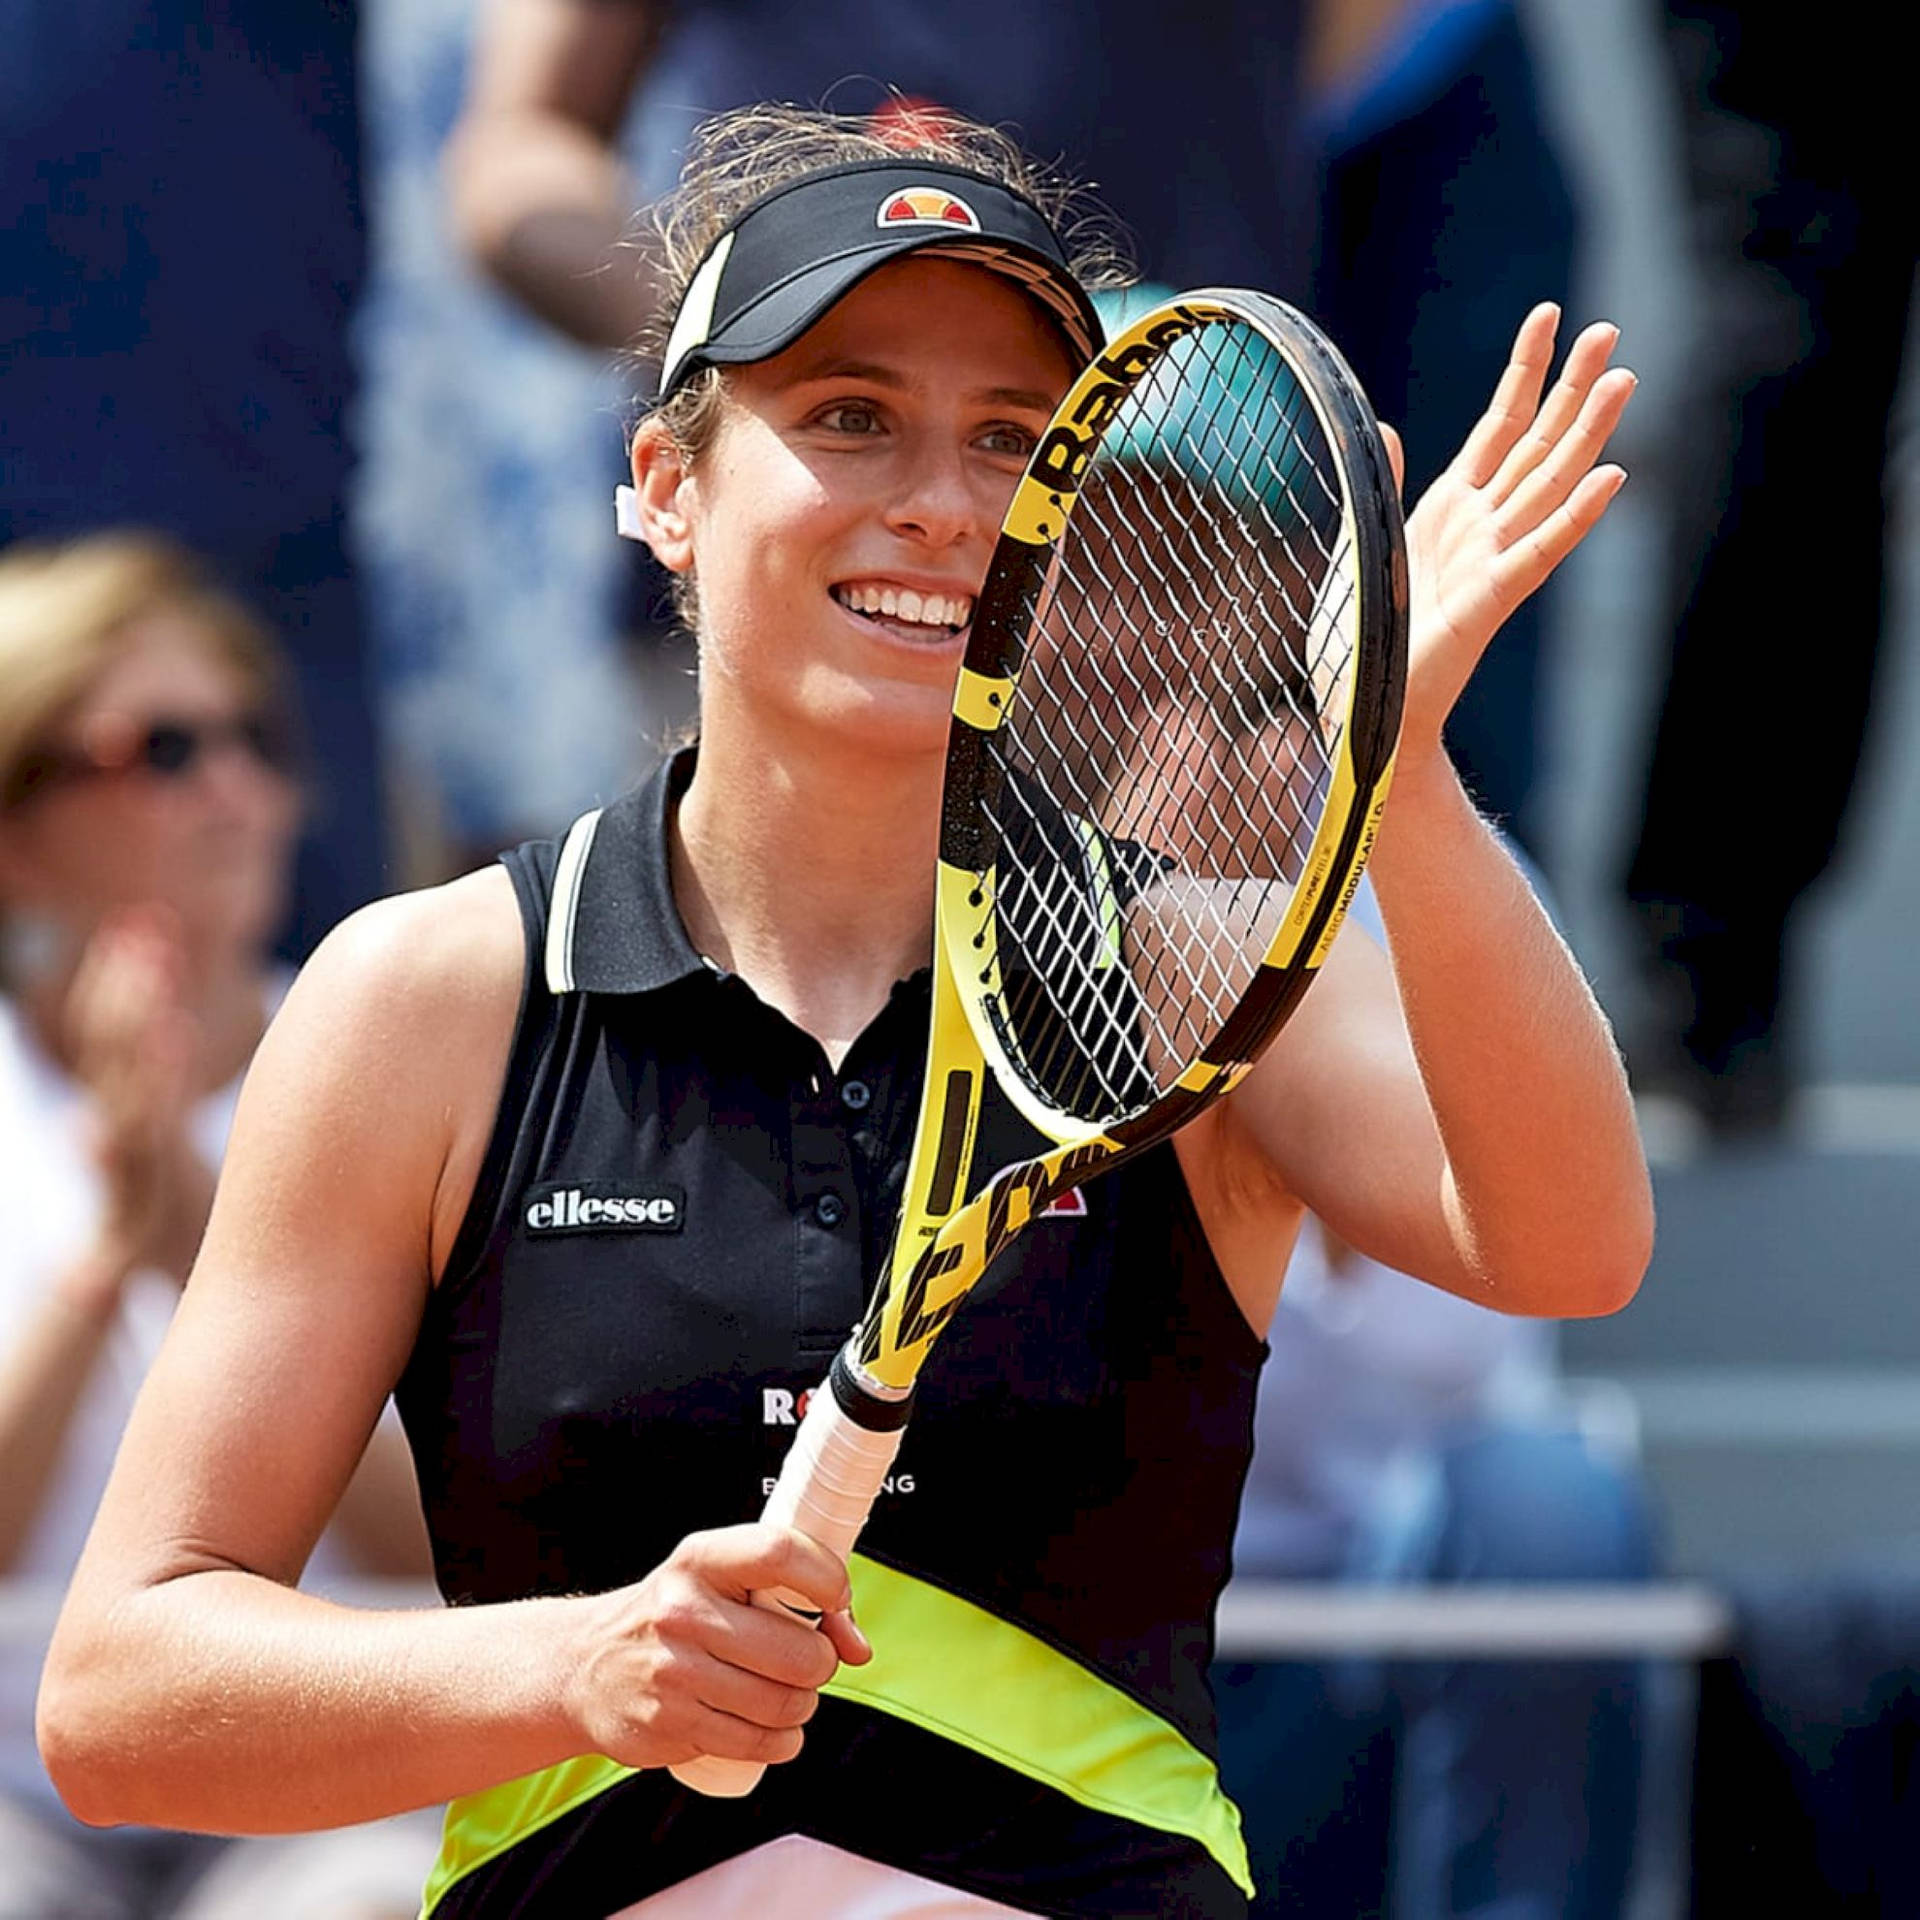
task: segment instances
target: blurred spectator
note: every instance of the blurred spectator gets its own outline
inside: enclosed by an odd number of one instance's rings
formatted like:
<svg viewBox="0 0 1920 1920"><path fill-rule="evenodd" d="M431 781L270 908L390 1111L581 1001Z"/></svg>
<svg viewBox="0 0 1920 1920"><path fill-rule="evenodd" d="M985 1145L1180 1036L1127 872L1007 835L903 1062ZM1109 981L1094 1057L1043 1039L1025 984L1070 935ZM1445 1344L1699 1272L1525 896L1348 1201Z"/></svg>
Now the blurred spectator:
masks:
<svg viewBox="0 0 1920 1920"><path fill-rule="evenodd" d="M1575 209L1558 153L1544 123L1532 54L1512 0L1323 0L1309 52L1310 129L1319 164L1318 237L1310 304L1359 376L1380 417L1399 427L1407 449L1406 498L1417 500L1466 437L1503 367L1517 320L1541 299L1567 303L1578 233ZM1535 801L1542 726L1542 650L1555 590L1551 584L1509 617L1450 718L1446 739L1463 778L1485 810L1537 857L1541 851Z"/></svg>
<svg viewBox="0 0 1920 1920"><path fill-rule="evenodd" d="M660 686L635 691L636 656L619 634L627 543L612 538L608 488L621 462L622 384L605 352L584 350L486 287L453 242L440 180L441 158L461 101L479 10L472 0L376 0L363 11L370 259L358 337L364 383L354 523L382 676L382 709L401 761L422 783L402 821L426 829L414 870L437 877L489 859L501 846L548 832L629 786L651 760L648 735L675 710L674 662L658 659Z"/></svg>
<svg viewBox="0 0 1920 1920"><path fill-rule="evenodd" d="M1904 65L1860 37L1759 0L1667 0L1665 20L1680 101L1703 306L1677 452L1673 650L1626 881L1650 989L1647 1022L1629 1055L1640 1086L1685 1098L1721 1136L1768 1132L1782 1120L1794 1081L1792 944L1801 901L1840 851L1871 709L1883 629L1886 435L1908 326L1920 228L1907 133Z"/></svg>
<svg viewBox="0 0 1920 1920"><path fill-rule="evenodd" d="M985 0L961 14L895 0L821 0L801 14L775 0L492 0L484 15L466 103L447 158L452 208L464 244L500 283L551 324L595 345L624 346L652 312L652 282L644 255L623 247L634 207L673 184L688 133L709 114L758 101L796 101L847 113L936 114L943 108L1008 128L1030 152L1059 160L1123 222L1144 271L1184 286L1221 281L1285 288L1301 279L1303 182L1293 79L1303 7L1295 0L1227 0L1183 13L1141 0Z"/></svg>
<svg viewBox="0 0 1920 1920"><path fill-rule="evenodd" d="M1500 1315L1416 1282L1335 1243L1309 1218L1286 1277L1256 1411L1256 1447L1235 1548L1235 1575L1259 1579L1500 1584L1642 1580L1654 1571L1650 1518L1630 1431L1580 1413L1559 1387L1550 1324ZM1224 1783L1242 1809L1260 1893L1257 1916L1388 1913L1400 1920L1497 1913L1504 1920L1617 1920L1632 1877L1647 1726L1642 1672L1635 1662L1396 1661L1216 1663ZM1383 932L1364 886L1353 916L1375 939Z"/></svg>
<svg viewBox="0 0 1920 1920"><path fill-rule="evenodd" d="M289 766L280 659L262 628L166 540L120 534L0 555L0 1171L7 1221L0 1270L0 1579L52 1601L78 1556L133 1398L168 1323L199 1241L241 1076L286 981L267 949L282 912L302 797ZM202 1837L88 1830L65 1815L40 1769L32 1738L33 1699L45 1643L14 1629L0 1648L0 1920L160 1914L335 1916L378 1893L368 1914L409 1914L434 1847L431 1821L315 1840L304 1855L290 1842L227 1844ZM403 1445L384 1430L356 1487L346 1531L365 1572L425 1576L426 1552ZM188 1905L170 1904L206 1876Z"/></svg>
<svg viewBox="0 0 1920 1920"><path fill-rule="evenodd" d="M7 130L7 164L0 176L0 546L133 523L181 537L285 639L315 750L315 798L296 881L287 951L303 954L341 914L383 890L383 785L360 606L344 528L354 379L347 329L363 270L355 11L346 0L283 6L276 0L91 0L87 6L20 0L7 9L8 57L0 65L0 122Z"/></svg>

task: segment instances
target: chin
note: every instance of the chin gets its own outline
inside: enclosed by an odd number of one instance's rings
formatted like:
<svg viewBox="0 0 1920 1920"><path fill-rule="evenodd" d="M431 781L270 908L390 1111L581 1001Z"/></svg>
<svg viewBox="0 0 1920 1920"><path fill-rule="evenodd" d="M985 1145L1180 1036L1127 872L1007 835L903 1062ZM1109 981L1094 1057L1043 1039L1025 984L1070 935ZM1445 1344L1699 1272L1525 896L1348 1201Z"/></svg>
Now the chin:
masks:
<svg viewBox="0 0 1920 1920"><path fill-rule="evenodd" d="M869 755L891 759L942 758L946 752L952 715L951 690L892 685L880 690L865 688L837 703L830 723L836 735Z"/></svg>
<svg viewBox="0 0 1920 1920"><path fill-rule="evenodd" d="M235 876L231 885L205 891L189 906L183 906L183 915L211 950L244 958L264 959L283 926L291 899L286 887L278 882L253 881L250 877Z"/></svg>
<svg viewBox="0 0 1920 1920"><path fill-rule="evenodd" d="M762 686L751 698L782 710L787 727L794 723L825 745L871 759L896 760L945 755L952 710L952 682L944 673L936 682L821 668L788 678L776 686Z"/></svg>

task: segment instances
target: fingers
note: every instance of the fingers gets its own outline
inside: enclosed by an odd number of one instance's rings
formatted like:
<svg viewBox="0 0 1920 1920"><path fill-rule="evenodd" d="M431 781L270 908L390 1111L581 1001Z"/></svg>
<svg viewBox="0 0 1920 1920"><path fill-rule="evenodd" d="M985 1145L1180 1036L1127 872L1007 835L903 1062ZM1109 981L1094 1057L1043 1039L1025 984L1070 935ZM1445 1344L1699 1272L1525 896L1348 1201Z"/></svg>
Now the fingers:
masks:
<svg viewBox="0 0 1920 1920"><path fill-rule="evenodd" d="M144 1035L178 1008L181 965L177 939L158 916L130 910L105 919L87 943L66 1000L65 1015L76 1060L86 1078L124 1068L140 1054Z"/></svg>
<svg viewBox="0 0 1920 1920"><path fill-rule="evenodd" d="M837 1555L793 1529L757 1524L688 1537L678 1552L725 1594L724 1619L706 1642L716 1666L699 1690L702 1705L758 1728L795 1729L811 1718L820 1689L845 1659L859 1665L871 1658L871 1648L850 1614L851 1592L844 1564ZM706 1746L701 1750L743 1758L774 1758L749 1738L747 1746ZM787 1610L790 1602L802 1601L820 1616L818 1627ZM778 1594L780 1604L768 1606L767 1595ZM733 1739L748 1738L736 1729Z"/></svg>
<svg viewBox="0 0 1920 1920"><path fill-rule="evenodd" d="M1387 452L1396 492L1404 492L1405 470L1405 457L1404 446L1400 435L1396 429L1384 422L1380 422L1379 427Z"/></svg>
<svg viewBox="0 0 1920 1920"><path fill-rule="evenodd" d="M699 1711L688 1727L698 1752L776 1764L795 1757L802 1744L801 1731L817 1711L819 1692L844 1659L857 1666L871 1659L871 1647L846 1608L824 1610L818 1630L781 1611L727 1602L728 1617L693 1685Z"/></svg>
<svg viewBox="0 0 1920 1920"><path fill-rule="evenodd" d="M836 1664L828 1649L827 1672L808 1684L788 1683L717 1657L705 1664L695 1677L693 1690L701 1706L713 1712L736 1718L753 1726L782 1731L803 1727L815 1715L820 1689ZM823 1636L811 1629L803 1629L821 1650L827 1647Z"/></svg>
<svg viewBox="0 0 1920 1920"><path fill-rule="evenodd" d="M873 1657L873 1648L850 1610L830 1610L822 1616L821 1631L826 1637L840 1662L851 1665L866 1665Z"/></svg>
<svg viewBox="0 0 1920 1920"><path fill-rule="evenodd" d="M1610 322L1598 322L1582 331L1569 351L1560 376L1534 418L1504 459L1489 483L1489 492L1494 505L1505 504L1528 477L1553 460L1570 428L1579 421L1619 339L1619 329Z"/></svg>
<svg viewBox="0 0 1920 1920"><path fill-rule="evenodd" d="M1518 545L1569 502L1577 489L1590 478L1637 385L1636 376L1624 369L1612 369L1595 380L1584 396L1577 415L1557 437L1539 464L1522 480L1496 515L1496 525L1504 545Z"/></svg>
<svg viewBox="0 0 1920 1920"><path fill-rule="evenodd" d="M1489 483L1536 417L1551 362L1560 315L1559 307L1550 302L1537 305L1520 325L1511 355L1488 407L1456 457L1453 470L1470 485L1481 488Z"/></svg>
<svg viewBox="0 0 1920 1920"><path fill-rule="evenodd" d="M673 1559L699 1573L717 1588L743 1603L757 1592L784 1588L801 1596L818 1613L848 1608L852 1598L845 1565L837 1555L796 1530L758 1522L689 1535L676 1550Z"/></svg>
<svg viewBox="0 0 1920 1920"><path fill-rule="evenodd" d="M1564 503L1512 545L1503 561L1504 584L1517 601L1534 591L1571 553L1599 521L1627 478L1625 470L1614 463L1598 467L1581 477Z"/></svg>
<svg viewBox="0 0 1920 1920"><path fill-rule="evenodd" d="M593 1748L642 1766L667 1765L702 1753L771 1764L793 1758L822 1688L845 1657L863 1660L870 1650L846 1611L850 1595L844 1565L824 1547L788 1529L760 1524L690 1535L639 1585L583 1603L588 1636L581 1656L569 1662L578 1723ZM751 1604L748 1596L778 1589L823 1612L822 1630L778 1607Z"/></svg>
<svg viewBox="0 0 1920 1920"><path fill-rule="evenodd" d="M815 1689L784 1687L714 1658L690 1660L672 1693L663 1690L648 1717L656 1751L642 1764L669 1764L701 1754L777 1765L795 1757L802 1748L804 1727L817 1709L819 1695Z"/></svg>

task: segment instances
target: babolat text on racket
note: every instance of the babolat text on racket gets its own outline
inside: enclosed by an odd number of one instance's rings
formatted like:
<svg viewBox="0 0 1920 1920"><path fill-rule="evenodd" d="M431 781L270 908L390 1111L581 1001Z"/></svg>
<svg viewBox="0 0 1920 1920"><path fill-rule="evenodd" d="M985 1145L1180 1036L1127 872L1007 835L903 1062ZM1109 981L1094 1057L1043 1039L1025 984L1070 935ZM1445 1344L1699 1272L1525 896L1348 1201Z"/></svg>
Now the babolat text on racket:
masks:
<svg viewBox="0 0 1920 1920"><path fill-rule="evenodd" d="M978 600L955 696L942 807L930 1043L919 1117L895 1240L864 1318L811 1402L765 1514L848 1554L892 1465L930 1347L992 1262L1051 1199L1164 1139L1241 1081L1299 1001L1328 951L1370 852L1390 780L1405 675L1407 578L1400 505L1382 436L1357 382L1321 333L1292 308L1259 293L1216 288L1165 302L1120 332L1067 393L1020 479ZM970 1192L969 1175L987 1074L1052 1146ZM715 1795L749 1792L764 1768L711 1755L672 1769L683 1782ZM817 1618L800 1596L767 1593L756 1602Z"/></svg>

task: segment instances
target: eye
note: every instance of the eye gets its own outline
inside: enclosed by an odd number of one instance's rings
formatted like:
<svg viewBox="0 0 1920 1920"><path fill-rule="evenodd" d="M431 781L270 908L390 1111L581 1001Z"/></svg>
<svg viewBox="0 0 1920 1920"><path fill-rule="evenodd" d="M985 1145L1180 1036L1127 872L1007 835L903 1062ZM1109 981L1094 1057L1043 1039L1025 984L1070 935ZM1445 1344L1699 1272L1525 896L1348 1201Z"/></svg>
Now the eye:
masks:
<svg viewBox="0 0 1920 1920"><path fill-rule="evenodd" d="M1023 463L1030 457L1037 443L1038 436L1031 430L1013 423L1001 422L988 427L980 434L977 442L986 452Z"/></svg>
<svg viewBox="0 0 1920 1920"><path fill-rule="evenodd" d="M831 432L862 436L874 434L881 430L881 420L878 408L872 401L853 399L836 401L821 409L814 417L816 423Z"/></svg>

